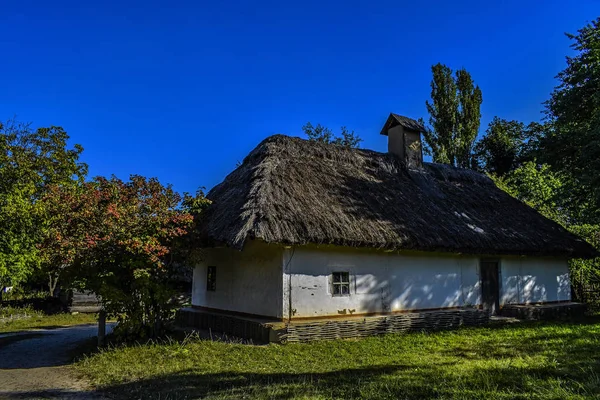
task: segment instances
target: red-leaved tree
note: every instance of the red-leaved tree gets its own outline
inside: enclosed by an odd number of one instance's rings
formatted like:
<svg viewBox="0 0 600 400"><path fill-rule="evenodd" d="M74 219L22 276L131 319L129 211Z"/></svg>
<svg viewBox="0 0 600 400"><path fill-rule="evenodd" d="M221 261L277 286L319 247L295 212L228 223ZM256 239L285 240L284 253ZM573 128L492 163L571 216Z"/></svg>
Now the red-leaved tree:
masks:
<svg viewBox="0 0 600 400"><path fill-rule="evenodd" d="M113 176L109 179L99 177L76 187L53 186L44 200L46 209L51 217L45 239L40 249L46 263L56 266L56 273L69 278L75 285L98 294L107 313L119 319L118 330L129 337L155 337L164 331L164 322L172 316L177 304L172 301L174 293L173 278L184 261L183 255L187 252L185 236L192 230L194 219L191 210L181 204L193 204L199 208L208 203L200 190L195 197L182 197L169 186L162 186L158 180L133 175L127 183Z"/></svg>

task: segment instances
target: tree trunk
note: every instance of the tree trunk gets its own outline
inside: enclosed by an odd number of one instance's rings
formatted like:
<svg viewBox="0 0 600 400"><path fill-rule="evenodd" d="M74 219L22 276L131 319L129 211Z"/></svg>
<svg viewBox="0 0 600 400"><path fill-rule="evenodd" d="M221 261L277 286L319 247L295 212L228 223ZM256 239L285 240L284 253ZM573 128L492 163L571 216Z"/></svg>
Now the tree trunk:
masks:
<svg viewBox="0 0 600 400"><path fill-rule="evenodd" d="M51 297L55 297L55 291L57 286L58 280L58 274L49 273L48 276L49 277L48 286L50 294Z"/></svg>

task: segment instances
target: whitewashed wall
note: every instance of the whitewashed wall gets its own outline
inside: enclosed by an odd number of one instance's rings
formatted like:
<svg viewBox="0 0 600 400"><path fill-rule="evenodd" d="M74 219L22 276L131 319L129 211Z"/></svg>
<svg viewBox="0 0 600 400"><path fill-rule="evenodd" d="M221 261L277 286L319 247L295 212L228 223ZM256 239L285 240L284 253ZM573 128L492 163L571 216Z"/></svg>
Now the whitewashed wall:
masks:
<svg viewBox="0 0 600 400"><path fill-rule="evenodd" d="M291 303L292 317L310 317L330 315L342 315L461 306L480 304L479 259L475 257L447 256L413 256L376 252L365 252L326 248L298 248L284 251L284 317L288 316ZM351 278L350 296L331 296L331 273L337 271L349 271ZM291 302L287 295L291 285Z"/></svg>
<svg viewBox="0 0 600 400"><path fill-rule="evenodd" d="M282 318L301 318L334 315L344 315L481 305L479 266L480 257L451 255L414 255L361 251L332 247L304 247L292 249L250 241L241 252L225 248L206 250L203 261L195 268L192 298L193 305L217 309ZM566 301L571 299L567 260L509 257L500 260L500 304ZM349 296L331 296L331 274L338 271L350 273L351 285ZM216 292L206 291L206 269L209 265L217 267Z"/></svg>
<svg viewBox="0 0 600 400"><path fill-rule="evenodd" d="M501 280L500 293L500 304L531 303L561 301L567 301L571 299L570 280L567 260L536 258L506 258L501 260L500 269Z"/></svg>
<svg viewBox="0 0 600 400"><path fill-rule="evenodd" d="M242 252L226 248L208 249L203 251L202 261L194 270L192 294L192 305L224 310L281 318L282 314L282 257L283 249L278 246L271 246L257 242L249 241ZM207 266L216 266L216 291L206 291Z"/></svg>

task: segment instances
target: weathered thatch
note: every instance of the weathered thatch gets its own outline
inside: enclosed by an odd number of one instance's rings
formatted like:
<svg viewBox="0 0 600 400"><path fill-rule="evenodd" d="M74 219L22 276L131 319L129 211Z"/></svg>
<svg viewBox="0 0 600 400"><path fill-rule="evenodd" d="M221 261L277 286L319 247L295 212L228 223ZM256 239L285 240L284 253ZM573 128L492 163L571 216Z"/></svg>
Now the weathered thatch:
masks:
<svg viewBox="0 0 600 400"><path fill-rule="evenodd" d="M206 212L201 227L205 237L241 250L247 239L259 239L269 243L300 245L311 243L398 250L402 249L477 254L589 257L596 254L591 246L496 187L488 177L474 172L443 165L425 163L422 171L408 171L396 155L323 144L276 134L266 139L246 157L242 165L209 192L208 197L213 203Z"/></svg>

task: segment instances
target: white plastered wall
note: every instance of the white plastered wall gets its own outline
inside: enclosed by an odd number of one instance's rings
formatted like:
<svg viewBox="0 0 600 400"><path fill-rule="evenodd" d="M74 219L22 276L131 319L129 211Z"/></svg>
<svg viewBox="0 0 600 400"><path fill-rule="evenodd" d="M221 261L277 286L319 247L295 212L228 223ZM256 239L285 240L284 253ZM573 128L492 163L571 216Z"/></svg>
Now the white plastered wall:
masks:
<svg viewBox="0 0 600 400"><path fill-rule="evenodd" d="M455 256L407 255L377 252L354 251L335 248L297 248L284 251L284 317L301 318L334 315L344 315L463 306L480 304L479 258L469 256ZM331 274L338 271L350 273L351 285L349 296L331 296ZM291 301L287 294L291 292Z"/></svg>
<svg viewBox="0 0 600 400"><path fill-rule="evenodd" d="M519 304L562 301L567 301L571 299L571 295L568 262L564 259L530 258L503 258L500 264L500 305L509 304Z"/></svg>
<svg viewBox="0 0 600 400"><path fill-rule="evenodd" d="M282 318L282 257L283 249L279 246L269 245L259 242L249 241L242 251L226 248L206 249L202 251L201 261L194 269L192 296L192 305L215 309ZM216 266L216 291L207 291L207 266Z"/></svg>

